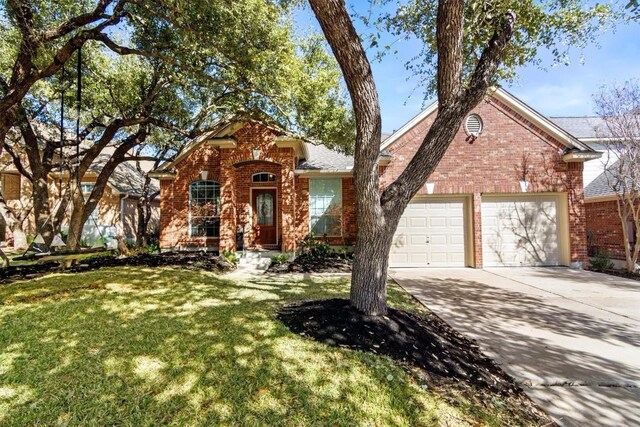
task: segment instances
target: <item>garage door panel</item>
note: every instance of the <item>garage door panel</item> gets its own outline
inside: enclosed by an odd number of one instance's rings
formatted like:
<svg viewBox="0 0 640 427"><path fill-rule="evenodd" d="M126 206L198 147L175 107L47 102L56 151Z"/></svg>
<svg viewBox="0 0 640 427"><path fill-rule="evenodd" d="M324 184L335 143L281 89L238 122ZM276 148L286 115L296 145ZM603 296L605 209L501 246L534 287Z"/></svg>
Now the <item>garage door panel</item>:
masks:
<svg viewBox="0 0 640 427"><path fill-rule="evenodd" d="M432 228L446 228L447 226L447 218L445 217L431 217L428 219L429 225Z"/></svg>
<svg viewBox="0 0 640 427"><path fill-rule="evenodd" d="M400 253L396 252L398 253L391 253L389 259L390 264L408 264L409 262L408 254L406 253Z"/></svg>
<svg viewBox="0 0 640 427"><path fill-rule="evenodd" d="M560 265L560 256L557 220L557 199L552 196L531 196L525 199L499 199L482 201L483 262L485 266L515 266Z"/></svg>
<svg viewBox="0 0 640 427"><path fill-rule="evenodd" d="M455 245L463 246L464 244L464 235L453 235L451 236L450 237L450 244Z"/></svg>
<svg viewBox="0 0 640 427"><path fill-rule="evenodd" d="M413 234L409 236L409 238L412 246L420 246L424 245L427 240L427 236L424 234Z"/></svg>
<svg viewBox="0 0 640 427"><path fill-rule="evenodd" d="M429 244L432 246L438 246L436 245L446 246L448 243L448 236L446 235L432 235L429 240ZM426 240L426 235L425 237L425 242Z"/></svg>
<svg viewBox="0 0 640 427"><path fill-rule="evenodd" d="M464 223L464 218L462 217L451 217L450 220L450 226L455 227L462 227Z"/></svg>
<svg viewBox="0 0 640 427"><path fill-rule="evenodd" d="M390 258L390 266L394 267L465 266L464 227L464 204L463 200L455 201L423 201L412 201L408 206L401 219L393 241Z"/></svg>

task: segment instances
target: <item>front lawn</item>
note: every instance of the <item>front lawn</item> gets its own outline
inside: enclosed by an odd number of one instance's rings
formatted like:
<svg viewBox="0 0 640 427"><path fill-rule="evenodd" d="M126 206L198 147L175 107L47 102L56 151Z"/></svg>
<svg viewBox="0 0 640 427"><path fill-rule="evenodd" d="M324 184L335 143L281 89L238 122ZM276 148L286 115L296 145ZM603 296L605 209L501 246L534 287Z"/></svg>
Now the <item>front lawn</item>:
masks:
<svg viewBox="0 0 640 427"><path fill-rule="evenodd" d="M208 272L173 268L121 267L74 274L53 274L33 280L0 285L0 425L119 425L134 426L157 425L276 425L280 426L339 425L500 425L525 423L525 418L513 413L500 401L481 402L465 399L459 394L423 385L387 358L341 348L334 348L294 334L276 319L276 310L287 302L303 299L348 296L348 281L293 281L286 279L231 280ZM396 286L390 289L391 304L416 311L416 304Z"/></svg>

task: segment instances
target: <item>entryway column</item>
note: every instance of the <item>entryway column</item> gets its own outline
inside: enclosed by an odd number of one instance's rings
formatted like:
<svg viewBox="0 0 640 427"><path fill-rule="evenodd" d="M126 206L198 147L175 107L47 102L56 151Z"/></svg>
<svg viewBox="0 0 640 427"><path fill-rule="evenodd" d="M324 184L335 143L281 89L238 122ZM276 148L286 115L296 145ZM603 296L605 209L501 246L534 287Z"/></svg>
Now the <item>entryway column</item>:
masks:
<svg viewBox="0 0 640 427"><path fill-rule="evenodd" d="M290 160L282 163L281 176L282 210L281 250L284 252L291 252L295 251L296 245L295 220L295 183L294 164L293 155Z"/></svg>
<svg viewBox="0 0 640 427"><path fill-rule="evenodd" d="M474 192L472 198L472 212L473 216L472 229L474 252L474 268L480 269L483 267L482 250L482 218L481 214L482 196L480 192Z"/></svg>
<svg viewBox="0 0 640 427"><path fill-rule="evenodd" d="M231 150L227 149L221 149L220 158L221 156L220 184L221 182L220 197L221 210L220 215L220 227L219 250L236 250L236 231L235 172L231 162Z"/></svg>

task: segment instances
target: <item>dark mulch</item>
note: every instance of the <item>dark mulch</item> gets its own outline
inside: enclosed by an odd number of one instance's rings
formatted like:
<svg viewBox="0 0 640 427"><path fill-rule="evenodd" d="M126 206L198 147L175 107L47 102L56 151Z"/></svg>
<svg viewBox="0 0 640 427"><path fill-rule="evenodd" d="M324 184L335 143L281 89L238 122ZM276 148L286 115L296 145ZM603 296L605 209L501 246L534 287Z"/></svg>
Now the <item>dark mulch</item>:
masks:
<svg viewBox="0 0 640 427"><path fill-rule="evenodd" d="M610 275L629 279L640 281L640 274L639 274L635 272L631 272L631 273L625 270L615 270L611 269L605 270L595 269L591 269L591 271L593 271Z"/></svg>
<svg viewBox="0 0 640 427"><path fill-rule="evenodd" d="M523 417L535 423L553 425L545 414L535 406L514 381L479 350L477 345L460 335L447 324L435 315L422 316L400 310L389 308L386 316L367 316L352 308L347 299L328 299L324 300L307 301L291 304L280 309L277 316L291 331L330 345L344 347L389 356L431 384L440 384L440 388L445 390L464 384L463 394L485 406L495 400L507 402L511 411L521 413Z"/></svg>
<svg viewBox="0 0 640 427"><path fill-rule="evenodd" d="M11 266L4 268L0 268L0 283L8 283L16 280L29 279L53 272L81 272L94 270L107 267L130 266L146 266L150 267L171 266L178 266L183 268L196 269L223 273L231 270L235 267L223 257L202 252L191 252L187 253L178 252L174 253L152 254L145 253L124 257L117 257L110 255L101 256L96 255L83 259L76 265L66 268L62 267L57 261L45 262L34 264Z"/></svg>
<svg viewBox="0 0 640 427"><path fill-rule="evenodd" d="M351 267L352 263L351 259L339 254L330 254L321 256L317 256L306 253L298 256L293 260L277 264L271 264L268 271L274 273L281 273L302 272L307 273L312 272L316 273L329 272L351 272Z"/></svg>
<svg viewBox="0 0 640 427"><path fill-rule="evenodd" d="M354 349L386 355L396 360L422 369L431 375L452 380L463 380L480 387L488 387L497 391L514 388L509 377L490 360L479 352L478 347L453 330L436 316L425 317L399 310L389 308L386 316L368 316L351 307L347 299L328 299L326 300L308 301L283 307L278 314L278 318L294 332L305 335L333 346L344 346Z"/></svg>

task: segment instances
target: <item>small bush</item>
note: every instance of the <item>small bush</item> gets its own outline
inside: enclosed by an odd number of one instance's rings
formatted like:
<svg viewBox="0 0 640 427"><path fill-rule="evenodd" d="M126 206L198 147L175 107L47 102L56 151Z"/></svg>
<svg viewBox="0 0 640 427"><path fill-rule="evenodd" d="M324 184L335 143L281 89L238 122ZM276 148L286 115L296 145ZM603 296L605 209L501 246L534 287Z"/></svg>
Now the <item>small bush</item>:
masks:
<svg viewBox="0 0 640 427"><path fill-rule="evenodd" d="M231 264L236 265L238 264L240 260L238 256L237 256L235 252L228 250L224 249L221 254L225 259L231 263Z"/></svg>
<svg viewBox="0 0 640 427"><path fill-rule="evenodd" d="M600 271L604 271L613 269L613 264L611 261L610 255L606 252L598 252L594 257L590 259L590 263L591 269Z"/></svg>
<svg viewBox="0 0 640 427"><path fill-rule="evenodd" d="M146 253L152 254L154 253L158 253L161 251L157 242L153 242L151 243L150 243L144 248Z"/></svg>
<svg viewBox="0 0 640 427"><path fill-rule="evenodd" d="M299 250L301 255L307 254L314 257L323 258L329 256L333 252L330 245L324 240L319 240L313 232L309 232L299 243Z"/></svg>
<svg viewBox="0 0 640 427"><path fill-rule="evenodd" d="M283 264L289 260L290 256L288 253L282 253L277 255L273 255L271 258L271 263L275 265Z"/></svg>

